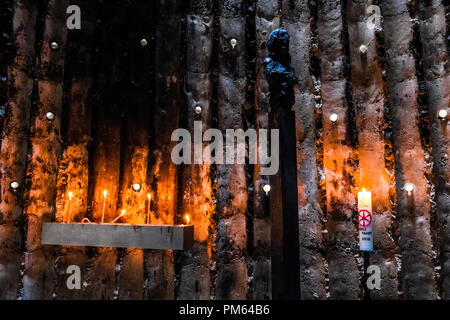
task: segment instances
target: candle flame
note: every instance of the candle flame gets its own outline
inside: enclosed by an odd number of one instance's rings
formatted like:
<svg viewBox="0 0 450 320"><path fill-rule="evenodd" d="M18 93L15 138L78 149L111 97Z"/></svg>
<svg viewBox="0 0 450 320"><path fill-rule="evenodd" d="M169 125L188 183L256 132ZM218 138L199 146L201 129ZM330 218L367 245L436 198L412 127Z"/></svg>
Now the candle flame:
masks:
<svg viewBox="0 0 450 320"><path fill-rule="evenodd" d="M147 195L149 202L151 200L151 196L149 192Z"/></svg>
<svg viewBox="0 0 450 320"><path fill-rule="evenodd" d="M189 224L190 220L190 216L187 214L186 213L185 218L186 224Z"/></svg>
<svg viewBox="0 0 450 320"><path fill-rule="evenodd" d="M71 200L73 195L73 193L71 192L68 193L69 200Z"/></svg>
<svg viewBox="0 0 450 320"><path fill-rule="evenodd" d="M104 198L108 197L107 196L107 190L104 190L103 193Z"/></svg>
<svg viewBox="0 0 450 320"><path fill-rule="evenodd" d="M363 187L362 192L366 192L366 189L364 188Z"/></svg>
<svg viewBox="0 0 450 320"><path fill-rule="evenodd" d="M112 224L116 222L118 220L124 215L125 215L126 211L125 209L122 209L121 214L111 222Z"/></svg>

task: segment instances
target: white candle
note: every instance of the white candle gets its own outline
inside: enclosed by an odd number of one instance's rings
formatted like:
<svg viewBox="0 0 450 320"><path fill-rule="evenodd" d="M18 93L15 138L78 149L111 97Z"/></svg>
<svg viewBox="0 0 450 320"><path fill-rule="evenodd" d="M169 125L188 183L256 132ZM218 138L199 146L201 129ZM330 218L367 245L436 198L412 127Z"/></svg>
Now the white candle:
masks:
<svg viewBox="0 0 450 320"><path fill-rule="evenodd" d="M123 216L125 215L126 211L124 208L121 212L121 214L110 223L113 224Z"/></svg>
<svg viewBox="0 0 450 320"><path fill-rule="evenodd" d="M68 224L70 221L70 216L71 202L73 194L74 193L70 192L68 194L69 199L68 204L67 217L66 219Z"/></svg>
<svg viewBox="0 0 450 320"><path fill-rule="evenodd" d="M147 209L147 216L146 223L149 224L150 209L151 201L151 196L149 193L147 196L148 200Z"/></svg>
<svg viewBox="0 0 450 320"><path fill-rule="evenodd" d="M102 216L101 223L104 223L104 219L105 211L106 204L107 190L104 190L103 195L103 205Z"/></svg>
<svg viewBox="0 0 450 320"><path fill-rule="evenodd" d="M371 193L364 190L363 188L362 192L358 192L358 217L359 231L359 235L360 251L373 251L373 240L372 227L373 223L372 206L372 200Z"/></svg>

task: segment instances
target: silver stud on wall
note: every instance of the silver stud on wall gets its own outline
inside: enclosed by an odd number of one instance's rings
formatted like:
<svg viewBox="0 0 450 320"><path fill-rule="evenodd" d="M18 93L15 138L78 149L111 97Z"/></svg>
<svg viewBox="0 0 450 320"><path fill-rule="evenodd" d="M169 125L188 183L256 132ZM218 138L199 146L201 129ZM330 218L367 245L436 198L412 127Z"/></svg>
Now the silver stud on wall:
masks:
<svg viewBox="0 0 450 320"><path fill-rule="evenodd" d="M132 187L135 192L139 192L141 189L141 185L138 183L134 183Z"/></svg>
<svg viewBox="0 0 450 320"><path fill-rule="evenodd" d="M20 184L18 183L20 182L14 181L10 183L11 188L15 190L19 188Z"/></svg>
<svg viewBox="0 0 450 320"><path fill-rule="evenodd" d="M50 45L51 49L56 50L60 47L59 46L57 42L52 42Z"/></svg>
<svg viewBox="0 0 450 320"><path fill-rule="evenodd" d="M146 47L148 45L148 41L144 38L140 40L140 44L142 47Z"/></svg>
<svg viewBox="0 0 450 320"><path fill-rule="evenodd" d="M55 117L54 113L53 113L49 111L49 112L46 113L46 115L47 119L51 121L52 119L53 121Z"/></svg>
<svg viewBox="0 0 450 320"><path fill-rule="evenodd" d="M197 104L194 109L194 112L198 115L202 113L202 108L200 104Z"/></svg>
<svg viewBox="0 0 450 320"><path fill-rule="evenodd" d="M334 123L338 120L338 115L336 113L332 113L329 118L330 118L330 121Z"/></svg>
<svg viewBox="0 0 450 320"><path fill-rule="evenodd" d="M407 192L409 196L414 189L414 184L410 183L406 183L404 187L405 191L407 191Z"/></svg>
<svg viewBox="0 0 450 320"><path fill-rule="evenodd" d="M440 109L438 112L438 118L442 119L440 120L445 120L447 117L448 113L446 109Z"/></svg>
<svg viewBox="0 0 450 320"><path fill-rule="evenodd" d="M233 39L230 40L230 44L233 50L237 44L237 40L233 38Z"/></svg>
<svg viewBox="0 0 450 320"><path fill-rule="evenodd" d="M265 184L263 187L263 191L267 194L265 195L268 195L269 191L270 193L271 187L269 184Z"/></svg>
<svg viewBox="0 0 450 320"><path fill-rule="evenodd" d="M359 48L360 53L365 54L367 53L368 49L368 47L367 46L363 44L363 46L362 44Z"/></svg>

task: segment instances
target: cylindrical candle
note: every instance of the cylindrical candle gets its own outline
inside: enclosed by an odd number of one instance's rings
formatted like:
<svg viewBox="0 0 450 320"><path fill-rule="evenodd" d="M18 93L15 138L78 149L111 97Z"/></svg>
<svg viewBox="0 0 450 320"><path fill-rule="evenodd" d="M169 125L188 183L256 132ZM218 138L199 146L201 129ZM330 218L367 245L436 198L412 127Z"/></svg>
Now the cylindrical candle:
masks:
<svg viewBox="0 0 450 320"><path fill-rule="evenodd" d="M151 199L151 195L149 194L147 195L148 201L147 206L147 210L146 223L149 224L150 220L150 213Z"/></svg>
<svg viewBox="0 0 450 320"><path fill-rule="evenodd" d="M103 205L102 214L101 223L104 223L104 219L105 213L106 204L107 190L104 190L103 195Z"/></svg>
<svg viewBox="0 0 450 320"><path fill-rule="evenodd" d="M372 206L372 200L371 193L366 191L364 189L360 192L358 192L358 217L359 231L359 235L360 251L373 251L373 238L372 227L373 223Z"/></svg>
<svg viewBox="0 0 450 320"><path fill-rule="evenodd" d="M69 199L68 204L67 215L66 220L68 224L70 221L71 216L70 218L71 201L73 196L73 195L72 191L71 193L70 191L68 194Z"/></svg>

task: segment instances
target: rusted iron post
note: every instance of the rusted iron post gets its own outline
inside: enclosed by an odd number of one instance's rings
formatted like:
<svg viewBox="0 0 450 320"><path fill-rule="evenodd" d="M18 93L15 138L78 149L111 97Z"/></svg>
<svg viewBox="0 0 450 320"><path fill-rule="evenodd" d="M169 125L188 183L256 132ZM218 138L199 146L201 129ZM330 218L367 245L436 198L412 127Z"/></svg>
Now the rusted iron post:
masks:
<svg viewBox="0 0 450 320"><path fill-rule="evenodd" d="M291 300L300 299L300 274L299 251L299 230L297 189L295 112L291 110L295 102L294 87L297 82L293 67L290 62L289 47L289 36L286 30L281 28L275 30L271 33L267 42L267 47L270 54L264 61L265 74L268 81L270 94L270 106L269 123L270 129L280 129L279 154L280 170L274 175L270 176L271 189L269 202L271 221L272 293L272 299L278 299ZM272 145L278 141L271 141Z"/></svg>

